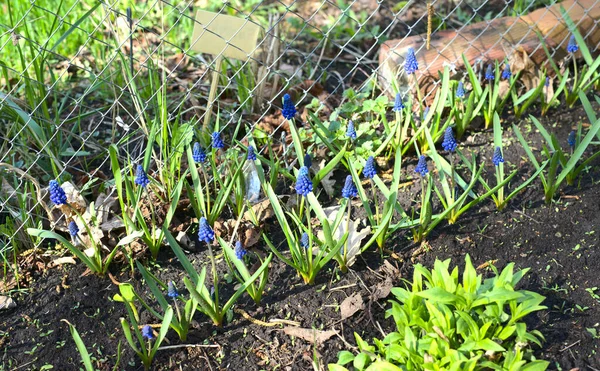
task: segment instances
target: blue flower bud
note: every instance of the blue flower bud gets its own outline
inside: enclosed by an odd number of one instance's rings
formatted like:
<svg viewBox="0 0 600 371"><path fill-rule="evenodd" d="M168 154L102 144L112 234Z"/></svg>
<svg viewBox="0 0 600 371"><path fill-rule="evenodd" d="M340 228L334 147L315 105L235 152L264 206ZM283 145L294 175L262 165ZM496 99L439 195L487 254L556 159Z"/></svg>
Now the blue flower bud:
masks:
<svg viewBox="0 0 600 371"><path fill-rule="evenodd" d="M504 163L504 160L500 146L496 147L492 158L492 161L495 166L499 166L500 163Z"/></svg>
<svg viewBox="0 0 600 371"><path fill-rule="evenodd" d="M199 224L199 230L198 234L199 240L207 243L211 243L214 241L215 235L214 231L212 229L209 225L206 218L205 217L201 217Z"/></svg>
<svg viewBox="0 0 600 371"><path fill-rule="evenodd" d="M397 93L395 97L394 108L393 106L393 111L398 112L402 111L405 107L403 103L401 94L399 93Z"/></svg>
<svg viewBox="0 0 600 371"><path fill-rule="evenodd" d="M301 237L300 242L301 247L305 248L303 249L308 249L309 247L309 237L308 233L304 232Z"/></svg>
<svg viewBox="0 0 600 371"><path fill-rule="evenodd" d="M253 146L248 146L247 153L247 160L254 161L257 159Z"/></svg>
<svg viewBox="0 0 600 371"><path fill-rule="evenodd" d="M358 195L358 191L356 186L351 175L348 175L345 180L345 184L342 190L342 197L346 198L357 197Z"/></svg>
<svg viewBox="0 0 600 371"><path fill-rule="evenodd" d="M465 96L464 84L461 80L458 84L458 86L456 92L456 97L460 99L464 98Z"/></svg>
<svg viewBox="0 0 600 371"><path fill-rule="evenodd" d="M51 180L49 183L49 187L50 199L55 205L59 206L67 203L67 197L64 190L62 188L56 180Z"/></svg>
<svg viewBox="0 0 600 371"><path fill-rule="evenodd" d="M550 77L547 76L544 84L545 87L549 87L550 85Z"/></svg>
<svg viewBox="0 0 600 371"><path fill-rule="evenodd" d="M501 78L506 80L510 79L510 78L512 75L510 68L508 63L507 63L501 75Z"/></svg>
<svg viewBox="0 0 600 371"><path fill-rule="evenodd" d="M419 158L417 165L415 168L415 172L419 174L420 176L424 176L429 172L427 166L426 160L426 156L425 155L421 155Z"/></svg>
<svg viewBox="0 0 600 371"><path fill-rule="evenodd" d="M198 142L195 142L193 146L192 156L194 161L197 163L202 163L206 162L207 156L205 152Z"/></svg>
<svg viewBox="0 0 600 371"><path fill-rule="evenodd" d="M283 101L282 114L285 119L290 120L294 118L296 114L297 111L294 103L291 98L289 94L285 94L283 98Z"/></svg>
<svg viewBox="0 0 600 371"><path fill-rule="evenodd" d="M299 170L295 187L297 194L301 196L307 196L313 190L313 186L312 182L309 177L308 167L304 166Z"/></svg>
<svg viewBox="0 0 600 371"><path fill-rule="evenodd" d="M152 326L146 325L142 328L142 337L148 340L150 340L154 339L153 331L151 327Z"/></svg>
<svg viewBox="0 0 600 371"><path fill-rule="evenodd" d="M363 174L366 178L370 179L374 178L377 173L376 165L373 156L370 156L367 160L365 164L365 166L363 170Z"/></svg>
<svg viewBox="0 0 600 371"><path fill-rule="evenodd" d="M242 245L240 241L237 241L235 244L235 254L237 258L241 260L247 253L247 251Z"/></svg>
<svg viewBox="0 0 600 371"><path fill-rule="evenodd" d="M495 78L495 73L492 64L488 64L487 68L485 72L485 79L489 81L493 81Z"/></svg>
<svg viewBox="0 0 600 371"><path fill-rule="evenodd" d="M219 132L213 132L212 135L212 147L216 149L222 149L226 146L225 145L223 141Z"/></svg>
<svg viewBox="0 0 600 371"><path fill-rule="evenodd" d="M570 132L567 139L568 143L568 144L571 148L575 148L576 142L576 133L574 130Z"/></svg>
<svg viewBox="0 0 600 371"><path fill-rule="evenodd" d="M143 188L145 188L149 185L150 181L142 165L137 165L136 174L136 176L134 181L135 183Z"/></svg>
<svg viewBox="0 0 600 371"><path fill-rule="evenodd" d="M173 281L169 281L168 283L167 292L167 296L173 299L178 297L180 295L174 285Z"/></svg>
<svg viewBox="0 0 600 371"><path fill-rule="evenodd" d="M576 39L574 35L571 35L567 47L567 52L572 54L578 51L579 49Z"/></svg>
<svg viewBox="0 0 600 371"><path fill-rule="evenodd" d="M75 221L71 221L68 226L69 234L73 237L74 237L79 233L79 229Z"/></svg>
<svg viewBox="0 0 600 371"><path fill-rule="evenodd" d="M405 72L410 75L411 74L415 73L418 69L418 64L414 49L410 47L407 52L407 54L404 66Z"/></svg>
<svg viewBox="0 0 600 371"><path fill-rule="evenodd" d="M442 144L443 149L447 151L451 152L455 151L457 147L457 143L454 137L453 131L452 127L447 127L444 134L444 138Z"/></svg>
<svg viewBox="0 0 600 371"><path fill-rule="evenodd" d="M356 140L357 136L353 121L350 120L348 123L346 134L351 140Z"/></svg>

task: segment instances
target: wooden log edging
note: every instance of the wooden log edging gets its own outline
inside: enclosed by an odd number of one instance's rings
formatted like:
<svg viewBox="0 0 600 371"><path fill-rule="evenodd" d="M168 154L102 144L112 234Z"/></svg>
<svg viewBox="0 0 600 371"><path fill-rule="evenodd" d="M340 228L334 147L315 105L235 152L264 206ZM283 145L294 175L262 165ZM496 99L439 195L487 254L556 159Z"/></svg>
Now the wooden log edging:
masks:
<svg viewBox="0 0 600 371"><path fill-rule="evenodd" d="M488 21L480 22L466 26L458 30L446 30L437 32L431 35L431 45L428 51L425 47L427 35L422 34L401 39L389 40L382 45L379 55L379 79L387 94L393 95L392 81L396 80L401 91L407 91L411 85L403 71L404 58L408 49L412 47L417 53L419 68L417 75L421 88L426 94L432 92L436 85L433 81L438 79L438 72L449 66L454 69L461 69L464 65L462 53L471 64L507 60L519 53L526 53L535 65L542 66L547 60L547 56L541 44L540 36L556 61L565 57L570 34L566 23L561 16L561 5L565 9L584 37L589 50L598 53L600 45L600 0L566 0L552 6L542 8L520 17L504 17ZM512 72L517 73L519 66L511 66Z"/></svg>

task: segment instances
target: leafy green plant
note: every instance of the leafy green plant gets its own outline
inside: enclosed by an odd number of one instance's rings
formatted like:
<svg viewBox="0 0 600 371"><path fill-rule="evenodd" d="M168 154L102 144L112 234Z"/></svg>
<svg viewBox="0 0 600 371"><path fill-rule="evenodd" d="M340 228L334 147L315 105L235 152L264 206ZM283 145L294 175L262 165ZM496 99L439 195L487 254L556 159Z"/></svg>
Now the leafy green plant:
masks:
<svg viewBox="0 0 600 371"><path fill-rule="evenodd" d="M206 267L203 267L200 273L197 272L175 239L169 231L163 230L168 243L189 276L184 278L184 284L190 295L199 305L199 310L209 317L216 326L221 326L226 316L240 296L261 276L272 259L267 258L263 263L234 293L225 303L222 303L219 291L220 278L217 273L212 247L208 244L212 268L212 293L205 285Z"/></svg>
<svg viewBox="0 0 600 371"><path fill-rule="evenodd" d="M578 164L586 150L600 129L600 119L593 123L584 138L574 143L574 149L570 155L563 151L555 135L551 135L535 117L530 116L530 118L544 138L545 142L542 152L546 158L545 163L540 165L530 146L524 138L519 128L513 124L513 129L519 141L523 147L528 157L538 173L547 161L547 170L542 172L540 178L544 189L545 201L547 204L551 203L557 190L566 179L571 185L590 161L600 154L600 151Z"/></svg>
<svg viewBox="0 0 600 371"><path fill-rule="evenodd" d="M516 289L517 285L529 270L514 271L514 263L510 263L500 273L492 264L493 276L484 280L474 267L467 254L463 273L461 278L457 267L449 271L450 260L436 261L431 271L419 264L414 266L413 280L407 288L392 288L395 299L391 301L391 307L385 315L394 319L396 330L382 340L374 339L371 345L355 334L359 351L357 355L347 351L340 352L337 364L328 366L330 371L348 370L347 366L355 370L415 370L460 369L473 370L482 369L545 370L550 362L535 359L531 348L533 344L541 346L542 335L538 330L529 331L523 319L530 314L545 309L541 304L545 298L534 292Z"/></svg>
<svg viewBox="0 0 600 371"><path fill-rule="evenodd" d="M149 370L153 359L168 331L172 320L173 314L172 307L169 306L165 312L159 331L158 336L154 337L154 332L150 325L145 325L140 331L139 324L139 318L134 306L126 298L125 303L125 307L129 316L129 322L123 316L120 320L126 339L131 348L138 356L141 360L145 370ZM137 344L132 335L131 330L132 328L137 340Z"/></svg>

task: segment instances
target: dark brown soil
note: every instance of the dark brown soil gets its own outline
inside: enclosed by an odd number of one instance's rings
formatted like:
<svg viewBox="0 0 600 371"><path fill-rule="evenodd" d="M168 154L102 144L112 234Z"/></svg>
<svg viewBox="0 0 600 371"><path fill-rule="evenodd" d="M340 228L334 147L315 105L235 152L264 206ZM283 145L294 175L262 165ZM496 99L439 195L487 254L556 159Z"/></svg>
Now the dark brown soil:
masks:
<svg viewBox="0 0 600 371"><path fill-rule="evenodd" d="M413 261L431 267L435 259L452 258L453 263L461 265L467 252L476 266L492 260L499 269L514 261L518 268L532 268L521 287L545 294L547 310L529 318L530 329L539 329L547 340L536 355L551 362L551 369L600 369L599 342L586 329L600 327L600 213L600 171L597 161L581 178L577 187L565 187L555 203L549 206L543 204L543 192L537 180L501 212L497 212L490 199L469 211L454 225L440 224L429 238L429 250L413 257L416 247L411 243L409 231L400 231L389 239L389 248L398 255L384 257L397 270L398 276L383 263L378 253L364 253L348 274L341 274L332 263L321 273L313 286L304 285L293 269L274 258L270 271L270 280L260 308L245 295L236 306L254 318L266 322L274 318L300 322L301 327L339 331L339 336L334 336L319 346L285 334L280 325L268 327L249 321L236 311L231 322L217 329L202 315L197 315L186 344L201 345L205 347L181 347L159 351L152 369L161 370L235 369L240 370L311 370L314 358L323 365L337 360L337 352L354 344L354 331L369 341L393 330L393 321L385 319L386 299L370 300L377 286L391 275L394 285L403 285L399 277L411 279ZM95 368L110 371L116 363L119 343L121 351L118 369L136 370L143 369L126 342L119 321L126 313L122 304L111 300L118 289L109 279L82 275L84 267L78 264L34 274L34 282L28 290L13 295L18 308L0 313L0 369L39 370L50 364L57 370L78 370L82 367L79 356L64 319L75 325L95 360ZM519 144L507 128L505 154L508 169L519 169L520 182L531 173ZM183 271L168 248L164 247L156 264L150 264L150 269L160 277L181 283ZM543 122L565 142L572 123L577 123L584 114L580 108L557 113ZM491 162L490 132L466 134L461 150L478 152L480 161ZM358 292L366 305L364 309L341 322L339 305L344 299ZM132 278L128 266L114 266L113 274L119 282L131 282L144 297L152 297L137 275ZM413 205L420 187L416 183L402 191L402 204ZM540 149L540 137L523 121L520 126L534 146ZM206 251L189 254L196 267L206 263ZM170 330L166 346L182 345L176 334ZM408 159L405 164L407 181L411 178L414 161ZM158 322L142 311L142 321ZM231 293L232 285L222 282L226 294Z"/></svg>

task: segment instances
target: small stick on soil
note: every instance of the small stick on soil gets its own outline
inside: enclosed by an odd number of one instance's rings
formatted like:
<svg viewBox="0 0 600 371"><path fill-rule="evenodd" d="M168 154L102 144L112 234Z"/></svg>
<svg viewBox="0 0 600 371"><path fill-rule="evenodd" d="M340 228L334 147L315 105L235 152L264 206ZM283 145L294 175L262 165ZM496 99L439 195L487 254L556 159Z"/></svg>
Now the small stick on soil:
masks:
<svg viewBox="0 0 600 371"><path fill-rule="evenodd" d="M178 344L180 345L175 345L165 346L159 347L158 350L164 350L182 348L220 348L222 347L218 344L207 344L209 345L201 344Z"/></svg>
<svg viewBox="0 0 600 371"><path fill-rule="evenodd" d="M533 218L522 212L518 210L514 210L514 212L524 216L528 218L538 224L542 224L542 223Z"/></svg>
<svg viewBox="0 0 600 371"><path fill-rule="evenodd" d="M562 353L563 352L580 343L582 341L580 340L579 340L574 343L566 347L559 351L560 352Z"/></svg>
<svg viewBox="0 0 600 371"><path fill-rule="evenodd" d="M337 287L329 289L330 293L332 291L342 290L348 288L354 287L358 285L355 283L353 284L351 284Z"/></svg>

